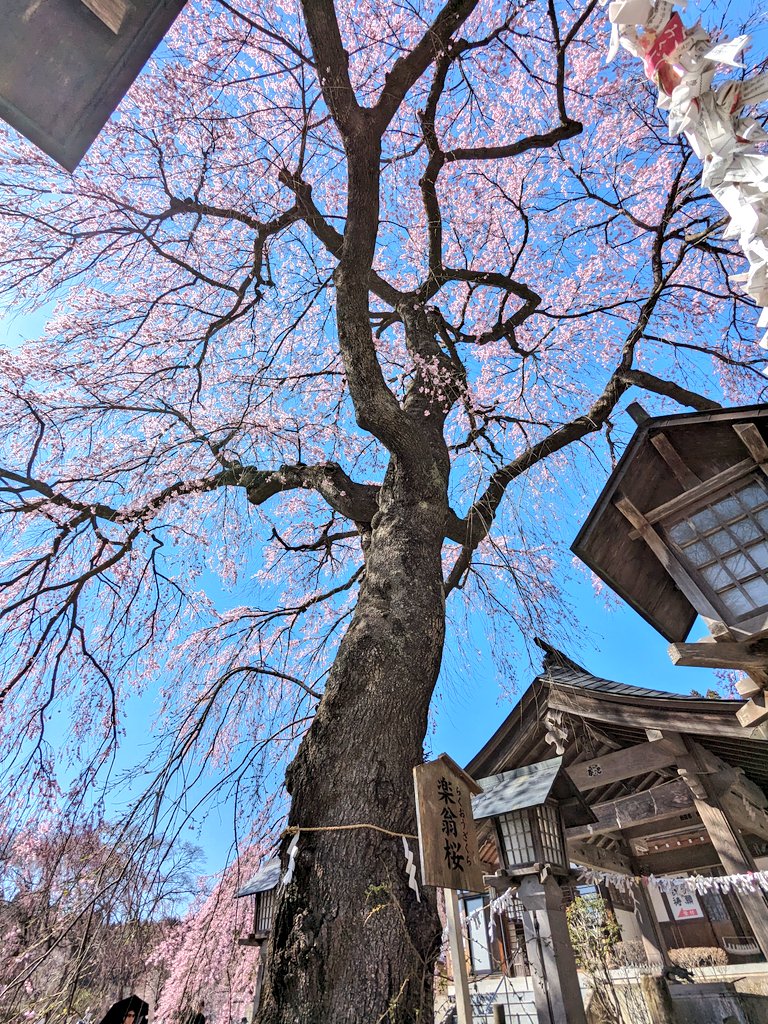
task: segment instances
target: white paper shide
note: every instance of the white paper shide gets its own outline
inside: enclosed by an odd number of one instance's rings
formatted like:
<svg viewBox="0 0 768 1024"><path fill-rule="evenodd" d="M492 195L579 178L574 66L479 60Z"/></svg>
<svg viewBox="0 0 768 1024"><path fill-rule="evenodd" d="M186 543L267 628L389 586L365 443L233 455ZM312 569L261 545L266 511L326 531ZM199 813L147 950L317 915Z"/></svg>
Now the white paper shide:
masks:
<svg viewBox="0 0 768 1024"><path fill-rule="evenodd" d="M768 98L768 73L757 74L743 80L737 77L714 80L719 67L743 68L737 59L749 41L747 34L716 44L699 22L687 28L670 0L613 0L607 7L612 29L608 55L610 61L622 47L643 61L646 75L658 87L658 106L668 112L670 135L684 134L703 165L702 184L712 192L731 218L723 237L738 240L750 265L748 272L731 277L731 282L739 286L763 309L757 326L766 331L759 344L768 349L768 157L756 148L768 136L757 120L745 113L745 109Z"/></svg>

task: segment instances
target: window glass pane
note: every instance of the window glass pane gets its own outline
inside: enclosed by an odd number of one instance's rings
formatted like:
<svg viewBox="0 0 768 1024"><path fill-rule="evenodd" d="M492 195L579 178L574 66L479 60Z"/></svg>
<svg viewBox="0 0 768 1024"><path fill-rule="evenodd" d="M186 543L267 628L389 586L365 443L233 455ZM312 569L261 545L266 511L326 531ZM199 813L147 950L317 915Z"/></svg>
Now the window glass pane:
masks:
<svg viewBox="0 0 768 1024"><path fill-rule="evenodd" d="M691 517L691 521L698 532L702 533L712 529L718 526L718 520L713 510L709 508L705 508Z"/></svg>
<svg viewBox="0 0 768 1024"><path fill-rule="evenodd" d="M756 606L762 606L768 604L768 581L759 577L743 585L749 597L754 601Z"/></svg>
<svg viewBox="0 0 768 1024"><path fill-rule="evenodd" d="M719 563L701 570L703 576L710 585L716 590L718 590L732 582L732 579L724 568Z"/></svg>
<svg viewBox="0 0 768 1024"><path fill-rule="evenodd" d="M735 537L725 530L720 530L710 535L707 539L707 544L719 554L724 554L738 548L738 542Z"/></svg>
<svg viewBox="0 0 768 1024"><path fill-rule="evenodd" d="M720 599L731 613L736 616L744 615L754 611L752 604L737 586L731 589L724 591L719 595Z"/></svg>
<svg viewBox="0 0 768 1024"><path fill-rule="evenodd" d="M684 548L685 555L695 566L699 567L709 562L714 561L714 555L711 547L706 543L702 541L698 541Z"/></svg>
<svg viewBox="0 0 768 1024"><path fill-rule="evenodd" d="M763 539L758 543L752 546L747 549L750 556L758 565L761 568L768 568L768 540Z"/></svg>
<svg viewBox="0 0 768 1024"><path fill-rule="evenodd" d="M757 519L760 525L764 530L768 530L768 509L763 509L757 513Z"/></svg>
<svg viewBox="0 0 768 1024"><path fill-rule="evenodd" d="M755 481L750 484L738 492L739 497L744 505L750 508L754 508L755 506L764 505L768 499L768 495L761 483Z"/></svg>
<svg viewBox="0 0 768 1024"><path fill-rule="evenodd" d="M712 507L716 511L718 518L721 522L735 518L743 514L744 510L738 499L734 496L731 496L718 502ZM747 502L751 506L755 502Z"/></svg>
<svg viewBox="0 0 768 1024"><path fill-rule="evenodd" d="M674 542L681 545L692 539L695 535L693 528L688 521L684 520L676 524L669 529L669 535ZM766 515L768 522L768 509Z"/></svg>
<svg viewBox="0 0 768 1024"><path fill-rule="evenodd" d="M768 509L759 515L765 515L765 524L759 524L751 519L743 519L733 524L729 527L729 531L741 542L747 542L761 536L763 532L760 528L768 529Z"/></svg>
<svg viewBox="0 0 768 1024"><path fill-rule="evenodd" d="M753 563L746 555L739 552L729 557L724 560L724 565L730 574L733 580L740 580L752 574L756 571Z"/></svg>

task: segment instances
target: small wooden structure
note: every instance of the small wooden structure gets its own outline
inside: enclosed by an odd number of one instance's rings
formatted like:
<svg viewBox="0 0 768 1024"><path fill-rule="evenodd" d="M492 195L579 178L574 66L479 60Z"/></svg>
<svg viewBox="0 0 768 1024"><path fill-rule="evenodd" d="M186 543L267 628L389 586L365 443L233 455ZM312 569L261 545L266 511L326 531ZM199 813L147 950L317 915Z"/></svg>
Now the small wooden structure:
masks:
<svg viewBox="0 0 768 1024"><path fill-rule="evenodd" d="M650 418L634 407L640 425L572 546L574 553L672 643L670 654L676 664L742 669L748 676L738 687L748 701L737 713L742 726L753 727L768 719L768 446L768 405ZM707 622L711 636L694 644L684 643L698 614Z"/></svg>
<svg viewBox="0 0 768 1024"><path fill-rule="evenodd" d="M184 5L185 0L57 0L48 3L37 0L0 0L0 117L68 170L74 170Z"/></svg>
<svg viewBox="0 0 768 1024"><path fill-rule="evenodd" d="M565 823L583 826L596 821L562 767L560 756L478 780L482 792L471 801L474 816L495 830L501 869L486 879L497 891L514 890L520 906L537 1016L540 1024L586 1024L574 953L570 941L559 879L569 877L570 871L566 842Z"/></svg>
<svg viewBox="0 0 768 1024"><path fill-rule="evenodd" d="M768 868L768 740L743 730L733 714L743 702L689 697L598 679L556 649L542 643L546 654L542 673L533 681L507 719L466 767L478 780L548 759L558 747L564 770L592 812L593 821L566 827L567 855L572 864L627 876L626 892L608 890L627 939L642 941L650 962L669 965L669 947L720 947L736 964L756 951L768 959L768 907L761 891L697 897L695 913L676 915L667 897L634 880L645 875L736 874ZM528 972L531 957L524 931L501 921L496 933L504 939L494 955L506 973ZM500 864L495 830L489 827L479 832L480 854L486 862Z"/></svg>
<svg viewBox="0 0 768 1024"><path fill-rule="evenodd" d="M272 930L276 908L276 892L281 879L281 866L278 857L265 862L255 876L251 879L235 893L235 898L254 897L252 929L247 935L239 939L239 945L256 946L260 950L254 989L253 1012L255 1017L260 1001L264 967L263 960L265 947Z"/></svg>
<svg viewBox="0 0 768 1024"><path fill-rule="evenodd" d="M567 877L570 873L565 841L565 827L593 823L597 820L584 802L562 766L562 757L559 756L478 780L481 793L472 800L473 815L477 821L489 820L496 829L500 854L504 865L504 873L510 877L539 872L545 868L558 877Z"/></svg>

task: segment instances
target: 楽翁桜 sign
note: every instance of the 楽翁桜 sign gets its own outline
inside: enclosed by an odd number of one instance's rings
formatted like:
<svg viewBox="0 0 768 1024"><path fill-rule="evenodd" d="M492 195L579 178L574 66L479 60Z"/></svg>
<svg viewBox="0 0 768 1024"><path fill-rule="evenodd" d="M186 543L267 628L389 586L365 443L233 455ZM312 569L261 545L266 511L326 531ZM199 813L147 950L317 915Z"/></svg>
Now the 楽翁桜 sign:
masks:
<svg viewBox="0 0 768 1024"><path fill-rule="evenodd" d="M483 877L484 871L479 858L475 824L471 808L471 796L481 791L474 780L446 755L442 754L436 760L413 768L418 821L419 841L423 884L446 888L479 891L484 890Z"/></svg>

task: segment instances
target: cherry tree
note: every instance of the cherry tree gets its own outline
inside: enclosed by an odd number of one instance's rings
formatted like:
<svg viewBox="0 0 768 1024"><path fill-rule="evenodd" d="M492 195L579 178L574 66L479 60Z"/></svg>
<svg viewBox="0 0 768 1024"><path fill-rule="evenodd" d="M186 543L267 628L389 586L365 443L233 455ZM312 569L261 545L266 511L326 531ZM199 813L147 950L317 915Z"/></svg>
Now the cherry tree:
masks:
<svg viewBox="0 0 768 1024"><path fill-rule="evenodd" d="M0 1019L7 1021L65 1021L77 1016L100 1017L115 1000L131 994L137 987L148 989L155 974L164 974L156 953L174 927L172 914L187 903L195 891L195 869L199 870L198 852L180 842L169 855L157 843L154 851L134 849L128 838L101 825L60 821L55 827L50 820L17 831L0 856L0 928L4 956L0 968Z"/></svg>
<svg viewBox="0 0 768 1024"><path fill-rule="evenodd" d="M37 802L43 809L102 792L115 755L135 738L126 710L137 698L157 700L155 754L136 748L143 793L132 821L178 828L168 807L190 814L217 786L247 817L284 774L290 807L281 853L300 828L292 880L280 890L259 1022L429 1021L440 928L432 890L418 902L405 874L401 836L416 832L411 772L420 761L448 630L482 611L501 636L563 628L561 547L629 430L620 412L628 392L640 389L651 408L703 408L764 394L753 307L728 284L739 258L721 237L722 213L699 185L700 168L682 139L670 139L650 89L629 61L604 72L605 24L595 0L420 0L402 5L324 0L193 0L77 173L69 176L8 133L0 183L0 281L22 310L56 302L41 338L0 352L0 493L3 527L0 627L4 806L9 829Z"/></svg>
<svg viewBox="0 0 768 1024"><path fill-rule="evenodd" d="M153 950L150 960L162 974L163 981L154 1013L156 1020L172 1022L179 1019L179 1015L204 1001L206 1015L218 1022L239 1021L252 1012L258 955L255 947L240 943L252 930L253 900L246 897L235 899L234 894L258 869L262 850L256 845L247 849L221 874L211 892L203 890L185 915L170 928Z"/></svg>

